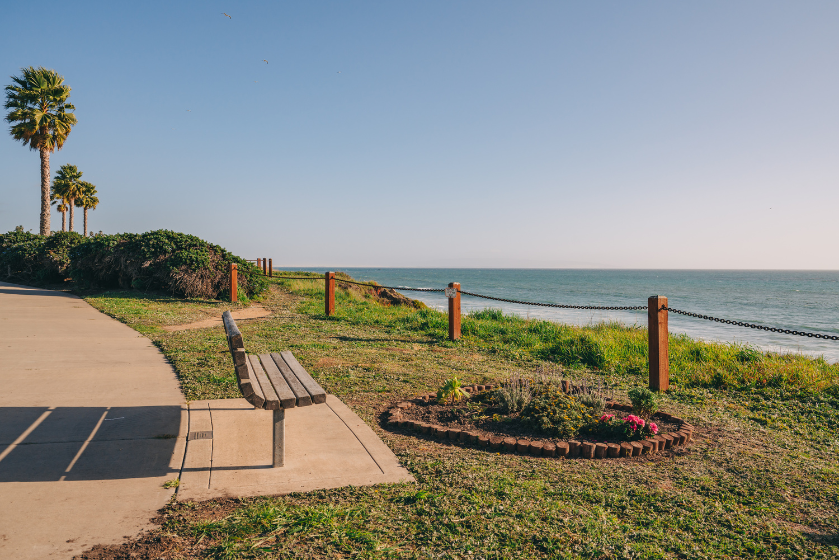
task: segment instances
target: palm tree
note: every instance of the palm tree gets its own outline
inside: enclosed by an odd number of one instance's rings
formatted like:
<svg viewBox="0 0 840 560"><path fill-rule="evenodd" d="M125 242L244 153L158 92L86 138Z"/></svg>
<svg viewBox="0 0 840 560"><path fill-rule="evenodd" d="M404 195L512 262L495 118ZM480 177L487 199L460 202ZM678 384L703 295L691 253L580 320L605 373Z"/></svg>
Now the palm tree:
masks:
<svg viewBox="0 0 840 560"><path fill-rule="evenodd" d="M58 211L62 214L62 232L66 232L66 213L68 209L68 205L66 201L61 197L57 195L53 194L52 197L53 199L51 204L55 204L58 203L56 207Z"/></svg>
<svg viewBox="0 0 840 560"><path fill-rule="evenodd" d="M82 195L83 191L81 178L83 174L75 165L69 164L61 165L53 184L53 192L62 198L68 208L70 213L69 228L70 232L74 230L74 207L79 205L75 204L75 199Z"/></svg>
<svg viewBox="0 0 840 560"><path fill-rule="evenodd" d="M86 238L88 229L88 209L95 209L99 202L99 200L96 196L96 187L90 183L85 181L80 182L82 189L80 196L76 198L75 205L84 209L84 227L83 234Z"/></svg>
<svg viewBox="0 0 840 560"><path fill-rule="evenodd" d="M5 87L6 95L5 108L10 110L4 119L12 125L10 131L14 139L19 141L40 153L41 167L41 198L40 235L50 235L50 171L49 162L50 152L61 149L72 128L77 122L75 115L67 111L74 111L75 107L67 101L71 87L64 85L64 78L51 69L30 67L21 69L22 77L12 76L13 84Z"/></svg>

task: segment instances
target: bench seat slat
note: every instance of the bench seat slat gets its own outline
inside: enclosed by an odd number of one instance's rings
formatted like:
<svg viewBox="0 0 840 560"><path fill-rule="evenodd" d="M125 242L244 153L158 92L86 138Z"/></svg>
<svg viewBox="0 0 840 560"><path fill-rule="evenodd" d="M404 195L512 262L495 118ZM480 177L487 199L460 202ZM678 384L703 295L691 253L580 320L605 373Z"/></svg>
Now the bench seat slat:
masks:
<svg viewBox="0 0 840 560"><path fill-rule="evenodd" d="M281 404L275 391L271 383L265 373L258 357L254 355L248 355L255 377L258 381L263 393L265 401L264 408L268 410L277 410L281 408Z"/></svg>
<svg viewBox="0 0 840 560"><path fill-rule="evenodd" d="M279 354L293 372L302 385L304 386L311 396L311 400L313 404L322 404L326 402L326 393L322 387L313 379L293 355L291 351L284 351Z"/></svg>
<svg viewBox="0 0 840 560"><path fill-rule="evenodd" d="M249 376L247 379L240 379L240 388L247 401L258 408L263 408L265 401L265 396L253 370L253 367L247 359L244 367L248 370Z"/></svg>
<svg viewBox="0 0 840 560"><path fill-rule="evenodd" d="M286 382L276 365L271 359L270 354L261 354L258 359L261 362L266 374L272 385L283 408L294 408L297 400L295 395Z"/></svg>
<svg viewBox="0 0 840 560"><path fill-rule="evenodd" d="M303 406L308 406L312 404L312 400L310 395L295 375L288 365L278 353L271 353L270 356L273 361L295 395L298 407Z"/></svg>

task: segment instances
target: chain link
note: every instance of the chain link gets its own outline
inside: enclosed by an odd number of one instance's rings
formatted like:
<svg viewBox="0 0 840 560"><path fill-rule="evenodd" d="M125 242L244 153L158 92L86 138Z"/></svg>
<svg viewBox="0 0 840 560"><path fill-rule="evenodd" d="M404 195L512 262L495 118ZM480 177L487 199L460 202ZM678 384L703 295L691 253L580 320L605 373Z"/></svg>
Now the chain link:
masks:
<svg viewBox="0 0 840 560"><path fill-rule="evenodd" d="M569 305L545 303L529 302L488 296L459 290L459 294L496 301L523 305L556 308L591 310L648 310L647 306L587 306Z"/></svg>
<svg viewBox="0 0 840 560"><path fill-rule="evenodd" d="M721 323L779 333L802 336L813 338L831 340L840 340L838 336L783 329L748 323L717 318L675 309L664 306L659 310L663 310L686 316L708 320ZM648 309L648 306L588 306L530 302L490 296L459 290L459 294L489 300L522 305L555 308L587 310L643 311ZM445 289L382 286L336 278L337 282L352 284L374 288L433 293L443 293ZM293 277L277 276L277 278L289 280L323 280L325 276Z"/></svg>
<svg viewBox="0 0 840 560"><path fill-rule="evenodd" d="M430 292L436 292L443 293L445 289L425 288L399 287L385 286L353 281L339 278L335 278L335 282L340 282L362 286L373 288L398 290L405 291ZM277 276L275 278L297 280L323 280L325 276L295 277Z"/></svg>
<svg viewBox="0 0 840 560"><path fill-rule="evenodd" d="M341 282L363 286L374 288L388 289L404 291L431 292L436 292L443 293L445 289L427 288L396 287L389 286L373 285L373 284L357 282L338 278L335 278L336 282Z"/></svg>
<svg viewBox="0 0 840 560"><path fill-rule="evenodd" d="M776 328L759 325L737 321L727 320L698 314L679 310L664 306L659 310L663 310L683 315L703 319L721 323L780 333L829 340L840 340L840 337L833 335L828 335Z"/></svg>

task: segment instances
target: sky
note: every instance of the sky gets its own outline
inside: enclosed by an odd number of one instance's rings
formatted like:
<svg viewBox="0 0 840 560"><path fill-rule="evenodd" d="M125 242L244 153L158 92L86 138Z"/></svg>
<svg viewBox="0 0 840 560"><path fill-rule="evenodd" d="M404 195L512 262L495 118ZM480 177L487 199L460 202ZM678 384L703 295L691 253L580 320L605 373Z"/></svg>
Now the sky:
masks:
<svg viewBox="0 0 840 560"><path fill-rule="evenodd" d="M386 267L475 267L711 269L838 269L838 117L838 2L749 1L666 2L478 1L371 2L359 0L296 2L20 2L4 5L0 37L0 78L6 86L22 67L45 66L65 77L78 120L63 149L50 156L53 175L63 163L74 163L98 189L99 207L90 213L90 229L110 233L167 229L194 234L246 258L271 257L275 266ZM0 232L19 226L39 231L39 154L0 133ZM53 210L52 229L61 229L60 215Z"/></svg>

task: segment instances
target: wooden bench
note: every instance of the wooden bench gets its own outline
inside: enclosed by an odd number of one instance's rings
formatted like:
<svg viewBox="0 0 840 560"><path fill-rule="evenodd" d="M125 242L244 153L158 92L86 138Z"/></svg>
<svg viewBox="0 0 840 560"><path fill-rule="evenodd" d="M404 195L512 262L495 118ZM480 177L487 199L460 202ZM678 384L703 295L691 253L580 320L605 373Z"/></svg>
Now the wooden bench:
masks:
<svg viewBox="0 0 840 560"><path fill-rule="evenodd" d="M224 311L222 318L240 390L244 398L256 408L273 411L273 467L280 467L284 465L284 431L285 409L289 408L322 404L326 402L326 393L301 365L290 351L255 355L249 355L245 352L243 337L229 311Z"/></svg>

